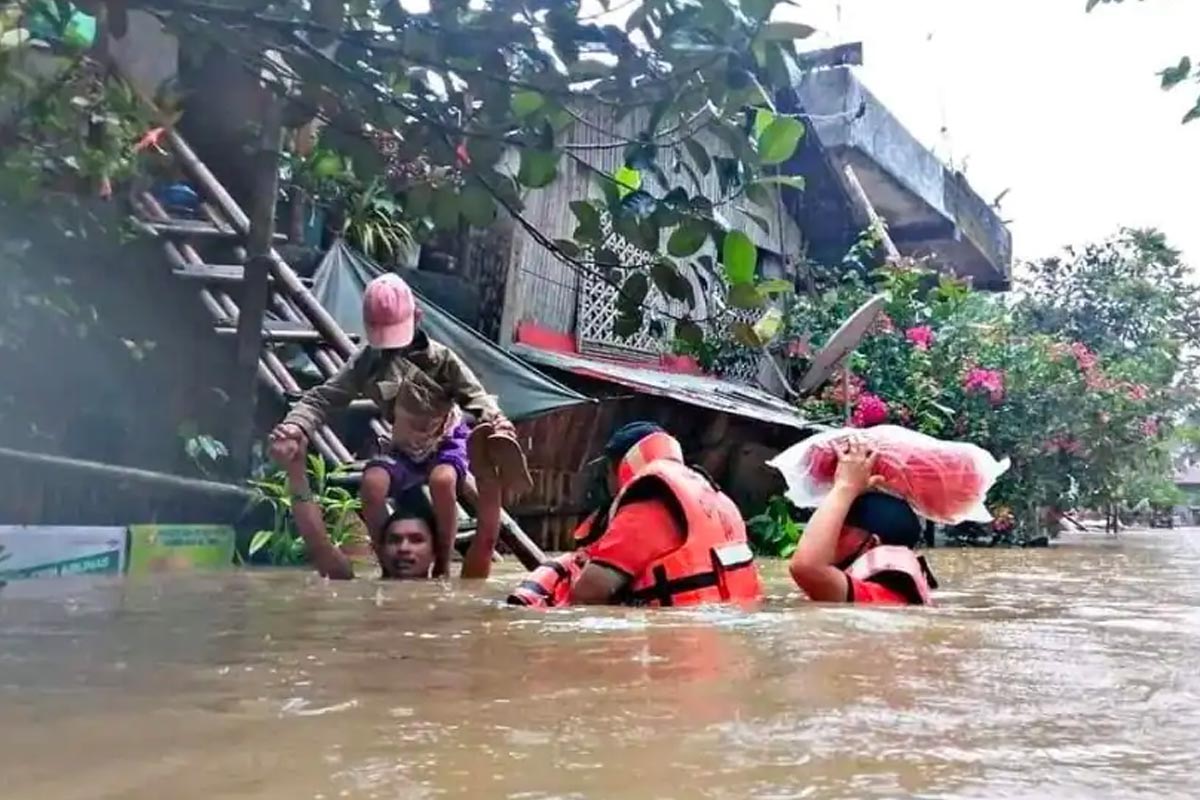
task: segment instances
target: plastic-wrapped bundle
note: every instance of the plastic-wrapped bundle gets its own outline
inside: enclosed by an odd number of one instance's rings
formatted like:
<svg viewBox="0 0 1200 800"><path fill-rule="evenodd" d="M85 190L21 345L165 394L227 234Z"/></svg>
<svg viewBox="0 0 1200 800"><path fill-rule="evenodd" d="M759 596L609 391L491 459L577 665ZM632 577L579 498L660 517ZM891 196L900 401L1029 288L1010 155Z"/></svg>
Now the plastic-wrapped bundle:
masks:
<svg viewBox="0 0 1200 800"><path fill-rule="evenodd" d="M875 473L883 478L882 490L906 500L921 517L945 524L991 521L991 516L984 505L987 493L995 482L1009 467L1008 458L998 461L987 451L968 443L943 441L894 425L866 429L842 429L818 434L784 451L769 463L781 472L788 486L787 498L800 508L815 508L832 488L838 459L837 444L852 436L861 437L876 454Z"/></svg>

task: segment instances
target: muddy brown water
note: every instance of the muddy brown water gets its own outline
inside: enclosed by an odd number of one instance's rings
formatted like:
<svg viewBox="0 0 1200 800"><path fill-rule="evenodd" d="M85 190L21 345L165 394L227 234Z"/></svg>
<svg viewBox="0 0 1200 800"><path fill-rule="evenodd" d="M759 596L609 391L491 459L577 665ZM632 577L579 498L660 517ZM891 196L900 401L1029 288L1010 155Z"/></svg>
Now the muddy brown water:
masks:
<svg viewBox="0 0 1200 800"><path fill-rule="evenodd" d="M937 610L878 610L801 604L778 563L766 567L773 596L762 612L581 609L544 614L508 609L499 604L516 570L476 586L324 582L301 572L275 571L60 584L58 595L39 597L25 586L0 590L0 797L24 800L161 800L393 798L982 798L1196 798L1200 787L1200 531L1072 538L1050 551L935 551L931 558L943 584Z"/></svg>

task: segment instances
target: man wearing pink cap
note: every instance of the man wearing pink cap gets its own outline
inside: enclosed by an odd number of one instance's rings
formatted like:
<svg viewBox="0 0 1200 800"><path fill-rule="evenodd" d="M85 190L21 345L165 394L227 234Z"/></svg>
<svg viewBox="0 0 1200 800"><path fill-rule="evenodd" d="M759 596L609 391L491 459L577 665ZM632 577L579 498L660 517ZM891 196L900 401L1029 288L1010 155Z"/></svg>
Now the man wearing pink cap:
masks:
<svg viewBox="0 0 1200 800"><path fill-rule="evenodd" d="M459 483L471 472L478 482L478 535L494 544L498 534L502 488L524 491L532 484L513 427L471 371L452 350L430 339L419 327L420 311L406 282L390 272L371 281L364 292L363 311L367 342L335 376L306 394L271 434L271 455L282 464L292 463L329 415L363 394L376 403L393 427L388 452L368 463L362 481L363 515L377 551L389 514L387 502L426 482L432 495L437 528L433 577L447 575L457 528L457 498ZM473 429L464 412L476 420Z"/></svg>

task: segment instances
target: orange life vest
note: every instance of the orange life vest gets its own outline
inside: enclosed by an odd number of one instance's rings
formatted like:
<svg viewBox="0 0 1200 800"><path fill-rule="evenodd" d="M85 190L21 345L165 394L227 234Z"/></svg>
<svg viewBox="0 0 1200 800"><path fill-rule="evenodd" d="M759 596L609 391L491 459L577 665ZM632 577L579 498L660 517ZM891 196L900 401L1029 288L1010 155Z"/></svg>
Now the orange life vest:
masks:
<svg viewBox="0 0 1200 800"><path fill-rule="evenodd" d="M679 606L726 602L749 603L762 599L762 587L749 545L744 521L736 505L705 476L684 464L679 444L672 436L659 432L645 438L632 448L617 469L620 491L610 507L609 520L616 516L626 503L648 498L674 499L683 516L685 539L680 547L655 561L641 574L634 577L622 600L633 605ZM591 526L585 521L579 530L585 530Z"/></svg>
<svg viewBox="0 0 1200 800"><path fill-rule="evenodd" d="M927 578L928 568L924 565L923 560L910 549L902 546L882 545L868 550L851 564L846 573L849 577L863 581L870 581L884 574L896 577L895 585L906 597L911 605L932 605L931 588Z"/></svg>
<svg viewBox="0 0 1200 800"><path fill-rule="evenodd" d="M582 571L587 558L581 553L565 553L555 558L545 561L531 572L512 592L507 599L507 604L535 607L558 607L568 605L572 587Z"/></svg>

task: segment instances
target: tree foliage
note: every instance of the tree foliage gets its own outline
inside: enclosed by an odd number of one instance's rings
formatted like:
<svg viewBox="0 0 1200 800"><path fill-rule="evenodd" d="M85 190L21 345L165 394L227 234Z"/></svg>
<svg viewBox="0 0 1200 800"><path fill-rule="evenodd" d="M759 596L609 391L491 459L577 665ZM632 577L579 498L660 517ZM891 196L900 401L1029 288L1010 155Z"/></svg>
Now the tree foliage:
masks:
<svg viewBox="0 0 1200 800"><path fill-rule="evenodd" d="M1026 264L1021 283L1021 300L1015 305L1022 322L1032 330L1081 342L1103 358L1119 362L1136 356L1140 369L1151 374L1159 383L1190 376L1196 364L1196 348L1200 346L1200 290L1179 252L1168 245L1163 234L1156 231L1126 229L1108 241L1065 250L1061 255Z"/></svg>
<svg viewBox="0 0 1200 800"><path fill-rule="evenodd" d="M971 441L1013 462L990 496L998 535L1023 538L1037 533L1049 512L1157 502L1170 495L1163 488L1171 473L1171 431L1194 402L1186 353L1195 341L1194 286L1161 235L1151 231L1124 231L1112 240L1030 266L1029 292L1017 301L973 291L956 280L924 271L917 265L887 267L865 280L857 271L818 284L818 292L794 299L773 349L788 362L792 376L800 376L839 323L872 294L883 288L889 295L886 310L852 357L849 403L853 425L900 424L937 437ZM846 398L841 380L832 381L816 395L800 401L809 417L834 424L843 423Z"/></svg>
<svg viewBox="0 0 1200 800"><path fill-rule="evenodd" d="M572 267L618 286L622 313L617 326L637 331L649 286L693 309L697 301L684 274L698 264L700 250L711 242L713 273L738 289L743 305L759 305L757 252L743 232L729 229L720 208L743 197L769 203L777 190L802 186L787 166L806 130L799 117L777 112L775 98L799 73L796 41L813 33L807 25L778 19L783 0L643 0L617 25L620 14L583 14L577 0L434 0L423 13L394 0L275 0L136 0L128 4L155 13L191 47L215 48L269 78L294 126L316 117L327 127L323 142L350 158L355 175L384 177L408 227L419 238L467 225L484 226L506 211L539 243ZM578 172L588 175L593 188L571 205L578 223L571 241L553 241L522 217L525 194Z"/></svg>

